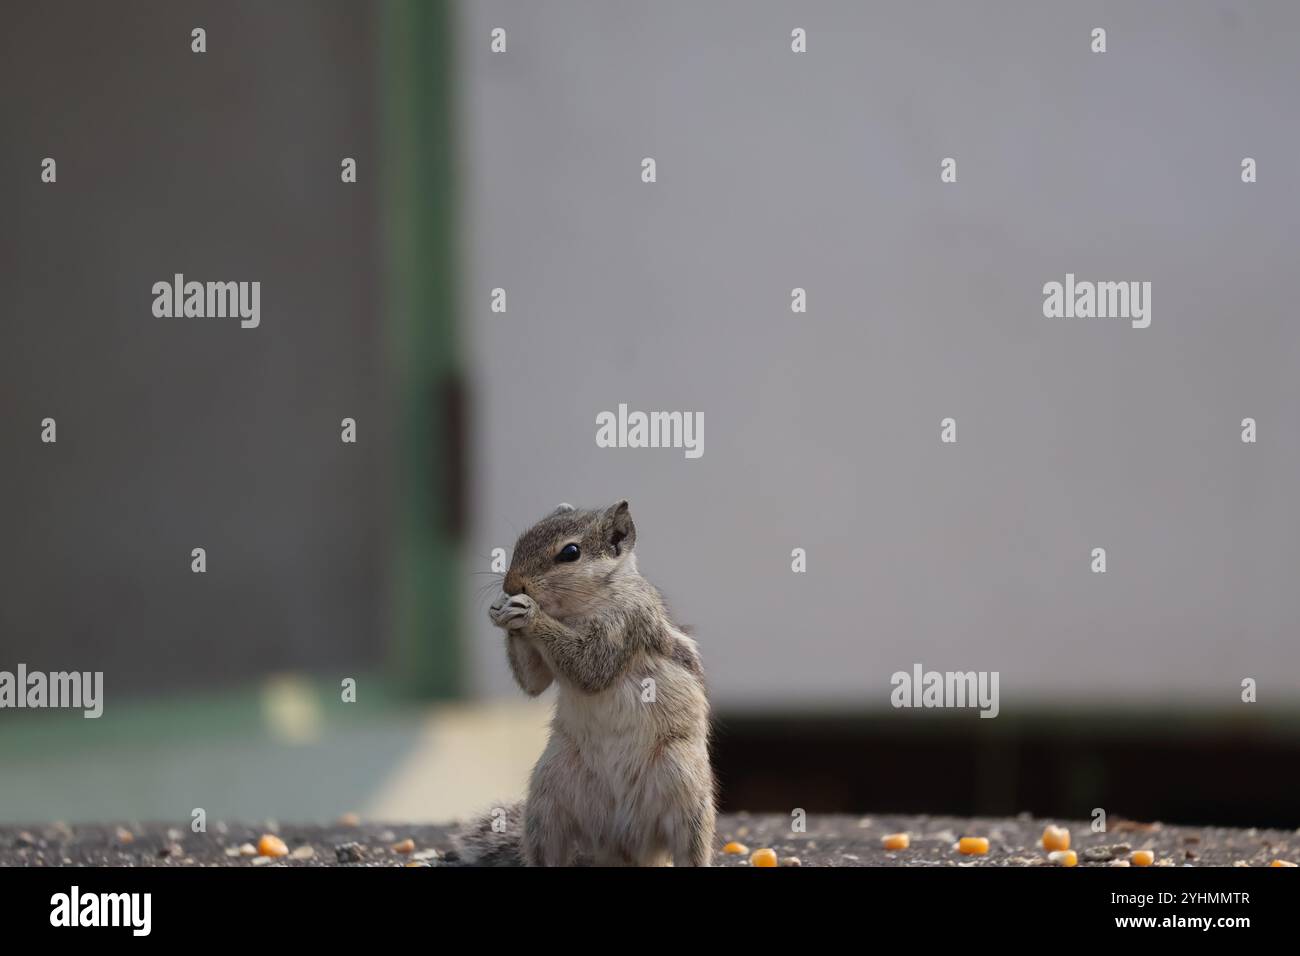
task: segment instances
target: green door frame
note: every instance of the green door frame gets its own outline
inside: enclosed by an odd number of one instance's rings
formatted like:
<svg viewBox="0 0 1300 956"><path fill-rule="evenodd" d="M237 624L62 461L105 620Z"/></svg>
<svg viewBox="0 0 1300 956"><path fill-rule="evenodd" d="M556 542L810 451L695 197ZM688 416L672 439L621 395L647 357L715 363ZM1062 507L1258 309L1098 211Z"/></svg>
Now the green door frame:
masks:
<svg viewBox="0 0 1300 956"><path fill-rule="evenodd" d="M390 514L394 523L395 564L392 577L393 641L390 659L399 688L423 699L457 697L464 692L464 651L460 638L460 568L465 519L465 405L457 333L454 59L453 12L450 0L388 0L383 7L381 55L383 119L388 330L398 426L393 430L397 485Z"/></svg>

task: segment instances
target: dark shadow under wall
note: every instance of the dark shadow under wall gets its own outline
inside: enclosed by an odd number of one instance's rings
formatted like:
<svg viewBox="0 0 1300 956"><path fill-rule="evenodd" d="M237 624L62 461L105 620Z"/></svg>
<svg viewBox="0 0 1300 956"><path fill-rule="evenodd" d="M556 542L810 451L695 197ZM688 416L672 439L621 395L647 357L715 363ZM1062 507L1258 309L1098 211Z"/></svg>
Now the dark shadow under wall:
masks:
<svg viewBox="0 0 1300 956"><path fill-rule="evenodd" d="M1300 803L1295 794L1295 768L1300 767L1300 736L1296 722L1278 725L1240 718L1198 716L1183 722L1161 714L1079 713L1045 715L1037 719L982 721L969 715L901 720L895 717L719 716L715 723L714 754L723 811L778 812L899 812L1005 817L1027 811L1037 816L1089 820L1095 807L1105 808L1108 817L1197 825L1292 828L1300 826Z"/></svg>

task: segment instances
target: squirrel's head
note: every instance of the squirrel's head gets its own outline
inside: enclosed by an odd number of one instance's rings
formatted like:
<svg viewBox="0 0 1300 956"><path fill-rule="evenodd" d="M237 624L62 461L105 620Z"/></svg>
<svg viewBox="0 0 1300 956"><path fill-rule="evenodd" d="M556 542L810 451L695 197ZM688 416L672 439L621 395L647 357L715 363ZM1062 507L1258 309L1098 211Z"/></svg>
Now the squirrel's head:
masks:
<svg viewBox="0 0 1300 956"><path fill-rule="evenodd" d="M609 604L607 588L612 578L624 571L635 571L634 548L636 533L627 501L622 500L604 510L579 510L565 503L522 534L516 543L502 589L509 595L524 593L533 598L544 612L558 619L581 617L593 606Z"/></svg>

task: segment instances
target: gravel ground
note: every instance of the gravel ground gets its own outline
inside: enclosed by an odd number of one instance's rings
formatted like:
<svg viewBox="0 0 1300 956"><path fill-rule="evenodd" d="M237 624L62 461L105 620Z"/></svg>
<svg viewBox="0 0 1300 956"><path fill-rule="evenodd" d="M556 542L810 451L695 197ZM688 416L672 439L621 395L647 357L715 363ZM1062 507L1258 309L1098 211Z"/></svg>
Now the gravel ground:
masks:
<svg viewBox="0 0 1300 956"><path fill-rule="evenodd" d="M1068 827L1079 865L1110 865L1135 850L1151 849L1157 866L1262 866L1278 858L1300 864L1300 831L1169 826L1111 819L1108 833L1093 833L1086 822L1037 820L1025 815L1011 819L974 819L953 817L808 815L805 833L793 833L789 816L737 814L719 818L714 865L748 866L748 854L724 854L720 848L730 840L744 844L748 851L772 847L786 866L793 857L803 866L1011 866L1050 865L1039 841L1048 822ZM153 824L34 825L0 827L0 866L104 865L111 866L291 866L356 865L363 866L458 865L448 826L373 824L345 818L332 825L210 823L207 833L190 833L188 826ZM952 847L960 836L987 836L990 846L987 856L962 856ZM264 834L278 835L289 852L283 857L260 856L256 849ZM881 848L882 835L908 831L912 841L909 849L892 853Z"/></svg>

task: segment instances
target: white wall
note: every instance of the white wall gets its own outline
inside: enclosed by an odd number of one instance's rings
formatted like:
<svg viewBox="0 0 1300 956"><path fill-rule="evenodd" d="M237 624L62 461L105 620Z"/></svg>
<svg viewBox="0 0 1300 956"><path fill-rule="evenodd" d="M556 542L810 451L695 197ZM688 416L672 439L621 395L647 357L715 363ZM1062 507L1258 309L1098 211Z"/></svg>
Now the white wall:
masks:
<svg viewBox="0 0 1300 956"><path fill-rule="evenodd" d="M1298 481L1300 477L1300 329L1293 313L1296 248L1300 6L1283 3L617 3L467 3L462 11L467 320L478 405L476 566L561 499L590 506L628 495L638 525L641 566L697 633L718 704L885 707L891 672L912 667L1000 670L1003 711L1046 701L1236 703L1242 677L1258 678L1263 706L1300 701ZM594 443L596 413L619 405L704 412L705 456L689 461L677 450L603 450ZM1143 331L1116 320L1046 320L1041 287L1069 271L1084 279L1152 281L1153 323ZM471 610L477 684L486 694L516 694L482 604ZM808 288L810 313L790 314L791 287ZM939 444L939 420L958 419L958 445ZM1260 182L1239 182L1241 157L1258 158ZM489 313L489 289L508 289L508 314ZM1091 27L1107 27L1109 52L1089 53ZM1239 442L1242 417L1259 420L1259 444ZM809 30L808 54L788 51L793 26ZM508 53L488 53L493 26L508 29ZM939 160L957 158L958 183L939 183ZM790 549L808 549L808 574L790 573ZM1108 573L1090 573L1091 548L1108 549ZM639 181L643 156L657 158L659 183Z"/></svg>

